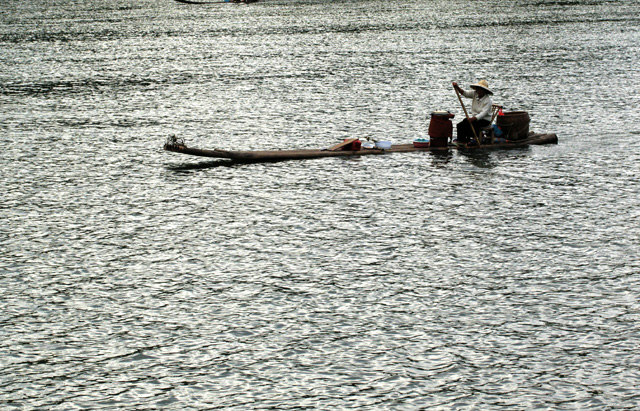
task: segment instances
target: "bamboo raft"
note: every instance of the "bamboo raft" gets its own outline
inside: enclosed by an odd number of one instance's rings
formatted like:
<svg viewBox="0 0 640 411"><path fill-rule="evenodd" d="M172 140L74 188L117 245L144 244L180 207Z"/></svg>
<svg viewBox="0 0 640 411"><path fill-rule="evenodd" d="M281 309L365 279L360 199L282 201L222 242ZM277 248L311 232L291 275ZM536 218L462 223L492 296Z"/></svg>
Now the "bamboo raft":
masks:
<svg viewBox="0 0 640 411"><path fill-rule="evenodd" d="M271 150L267 151L234 151L215 149L203 149L188 147L181 141L171 137L163 147L166 151L204 157L226 159L236 162L270 162L292 160L299 160L330 157L340 157L374 155L382 155L396 153L423 152L428 151L445 151L451 149L466 150L464 151L479 150L518 148L534 145L557 144L558 140L556 134L543 134L530 132L527 138L521 140L475 146L451 144L445 147L416 147L412 144L405 144L393 145L390 149L364 148L358 150L340 149L345 143L326 149Z"/></svg>

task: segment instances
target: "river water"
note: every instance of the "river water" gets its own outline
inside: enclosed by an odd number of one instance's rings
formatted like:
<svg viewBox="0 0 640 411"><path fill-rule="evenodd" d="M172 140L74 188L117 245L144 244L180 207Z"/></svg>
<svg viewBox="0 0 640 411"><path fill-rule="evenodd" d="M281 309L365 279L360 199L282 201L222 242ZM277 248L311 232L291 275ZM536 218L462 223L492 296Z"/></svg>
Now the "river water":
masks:
<svg viewBox="0 0 640 411"><path fill-rule="evenodd" d="M380 1L273 0L249 5L223 4L192 6L161 0L25 1L5 0L0 18L0 121L2 202L0 209L0 404L3 409L433 409L630 409L640 407L640 195L640 1L539 0L474 2L457 0ZM351 136L405 143L426 135L428 112L444 109L463 117L450 82L467 86L486 77L497 101L510 110L529 111L532 130L558 133L559 145L476 153L422 153L240 165L164 152L161 145L172 133L195 147L237 149L319 148Z"/></svg>

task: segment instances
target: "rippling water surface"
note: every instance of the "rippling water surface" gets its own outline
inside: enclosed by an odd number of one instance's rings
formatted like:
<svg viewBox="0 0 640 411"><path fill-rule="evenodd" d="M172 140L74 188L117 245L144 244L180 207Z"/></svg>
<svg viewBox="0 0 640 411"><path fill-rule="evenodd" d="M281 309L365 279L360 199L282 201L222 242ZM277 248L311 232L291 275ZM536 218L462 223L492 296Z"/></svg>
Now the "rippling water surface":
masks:
<svg viewBox="0 0 640 411"><path fill-rule="evenodd" d="M531 408L618 409L640 407L640 259L640 111L640 3L636 1L517 1L270 1L249 5L190 6L162 0L28 1L6 0L0 18L1 240L0 263L0 403L3 409L260 409L269 408L458 409ZM487 77L497 103L531 113L533 130L558 133L559 145L477 153L413 153L379 157L238 165L163 152L163 141L173 133L197 148L256 149L328 147L344 137L370 137L404 143L426 135L426 114L445 108L463 116L449 82L468 84Z"/></svg>

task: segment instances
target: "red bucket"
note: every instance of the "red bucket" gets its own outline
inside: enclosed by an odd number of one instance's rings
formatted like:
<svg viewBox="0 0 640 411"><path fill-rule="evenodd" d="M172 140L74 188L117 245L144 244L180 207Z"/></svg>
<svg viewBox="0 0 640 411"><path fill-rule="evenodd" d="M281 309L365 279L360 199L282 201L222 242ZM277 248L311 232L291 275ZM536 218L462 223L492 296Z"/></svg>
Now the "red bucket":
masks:
<svg viewBox="0 0 640 411"><path fill-rule="evenodd" d="M448 112L433 112L431 116L428 132L430 139L430 147L446 147L450 138L453 136L453 125L451 121L454 115Z"/></svg>
<svg viewBox="0 0 640 411"><path fill-rule="evenodd" d="M362 144L360 140L356 140L352 142L344 147L343 150L350 151L357 151L361 150L361 144ZM345 142L349 140L350 139L344 139Z"/></svg>

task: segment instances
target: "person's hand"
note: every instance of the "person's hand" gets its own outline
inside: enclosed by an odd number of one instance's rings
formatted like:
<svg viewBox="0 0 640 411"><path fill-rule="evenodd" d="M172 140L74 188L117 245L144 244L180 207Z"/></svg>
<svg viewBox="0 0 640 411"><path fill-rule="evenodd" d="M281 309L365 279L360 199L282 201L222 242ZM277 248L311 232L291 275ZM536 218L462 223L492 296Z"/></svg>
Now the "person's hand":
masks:
<svg viewBox="0 0 640 411"><path fill-rule="evenodd" d="M452 82L452 85L457 88L458 86L457 82Z"/></svg>
<svg viewBox="0 0 640 411"><path fill-rule="evenodd" d="M468 120L470 123L476 121L477 119L475 116L474 117L470 117Z"/></svg>

